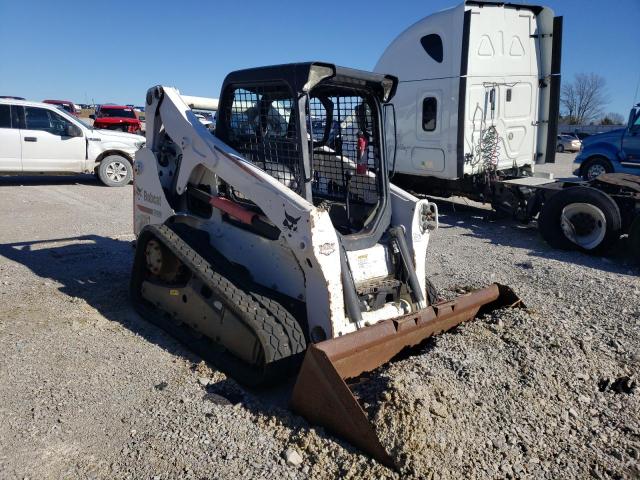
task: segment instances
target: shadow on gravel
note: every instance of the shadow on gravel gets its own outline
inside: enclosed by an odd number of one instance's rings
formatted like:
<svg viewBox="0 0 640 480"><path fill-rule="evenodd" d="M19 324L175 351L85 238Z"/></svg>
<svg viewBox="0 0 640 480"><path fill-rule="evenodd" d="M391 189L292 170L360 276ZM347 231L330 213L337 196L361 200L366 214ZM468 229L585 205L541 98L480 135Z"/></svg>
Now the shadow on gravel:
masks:
<svg viewBox="0 0 640 480"><path fill-rule="evenodd" d="M118 322L134 333L157 345L173 354L182 356L197 363L200 359L157 327L145 321L134 311L129 299L129 280L134 251L133 244L131 240L122 240L95 235L13 243L0 244L0 256L24 265L46 282L47 279L61 284L59 291L69 296L69 302L75 303L80 298L107 319Z"/></svg>
<svg viewBox="0 0 640 480"><path fill-rule="evenodd" d="M92 185L105 187L94 174L75 174L73 175L41 175L25 176L21 175L13 176L0 176L0 187L17 186L29 186L52 185L71 185L75 184Z"/></svg>
<svg viewBox="0 0 640 480"><path fill-rule="evenodd" d="M593 256L575 251L565 251L552 248L540 236L535 225L523 225L512 219L496 218L495 213L491 210L458 203L444 199L439 198L433 200L438 204L440 216L440 228L450 228L456 226L468 228L472 232L465 235L489 240L493 244L525 249L529 250L528 256L535 256L621 274L638 274L638 267L627 254L629 250L626 245L627 239L622 237L614 246L608 256L604 257Z"/></svg>
<svg viewBox="0 0 640 480"><path fill-rule="evenodd" d="M134 333L174 355L182 357L192 363L194 371L201 358L158 327L147 322L134 311L129 298L129 281L134 252L132 242L94 235L36 241L0 244L0 256L23 265L28 268L45 282L50 280L61 284L59 291L69 296L69 302L75 302L79 297L106 318L119 323ZM223 405L240 403L254 413L265 415L295 430L308 429L309 425L300 417L287 413L289 399L294 385L294 377L288 383L269 389L256 391L242 387L233 380L228 379L206 386L204 400ZM321 428L316 431L322 438L330 438L351 452L356 452L355 448L325 433ZM156 390L163 390L168 384L155 385Z"/></svg>

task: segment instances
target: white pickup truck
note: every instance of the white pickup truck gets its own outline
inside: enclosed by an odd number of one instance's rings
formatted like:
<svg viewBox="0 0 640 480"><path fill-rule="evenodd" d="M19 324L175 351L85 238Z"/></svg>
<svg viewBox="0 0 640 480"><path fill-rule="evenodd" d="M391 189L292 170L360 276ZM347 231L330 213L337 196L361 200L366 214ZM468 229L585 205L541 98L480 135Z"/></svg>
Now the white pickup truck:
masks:
<svg viewBox="0 0 640 480"><path fill-rule="evenodd" d="M129 184L133 177L132 163L135 152L145 144L145 138L139 135L107 130L94 129L77 118L49 104L9 99L0 99L0 174L62 174L95 173L106 186L123 186Z"/></svg>

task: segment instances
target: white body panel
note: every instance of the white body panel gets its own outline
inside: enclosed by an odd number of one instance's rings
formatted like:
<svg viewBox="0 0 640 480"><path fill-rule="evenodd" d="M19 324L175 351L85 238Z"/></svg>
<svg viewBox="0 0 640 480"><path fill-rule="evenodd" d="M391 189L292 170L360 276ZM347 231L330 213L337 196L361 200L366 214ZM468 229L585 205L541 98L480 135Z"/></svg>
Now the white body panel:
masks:
<svg viewBox="0 0 640 480"><path fill-rule="evenodd" d="M464 153L474 155L475 150L482 147L482 132L492 125L496 128L499 136L497 155L497 170L534 165L536 144L535 131L538 118L538 82L539 72L536 39L531 37L538 29L535 15L529 10L510 8L484 8L473 7L471 11L467 81L464 126ZM474 174L485 170L482 161L477 157L464 164L464 174ZM493 91L494 101L492 110L490 99Z"/></svg>
<svg viewBox="0 0 640 480"><path fill-rule="evenodd" d="M370 248L356 251L351 251L347 252L347 256L355 284L358 285L373 279L385 277L391 272L391 263L387 249L383 245L377 244Z"/></svg>
<svg viewBox="0 0 640 480"><path fill-rule="evenodd" d="M492 164L499 169L533 166L536 162L544 161L546 130L540 132L536 125L548 115L548 97L540 98L539 80L550 73L551 40L531 37L552 30L553 12L545 8L537 15L530 9L488 4L481 7L472 3L435 13L421 20L400 34L389 46L375 66L375 72L397 75L400 81L393 103L396 109L397 127L397 145L396 172L416 176L429 176L450 180L483 172L486 166L480 152L492 152ZM428 53L420 41L431 35L438 35L442 42L442 61ZM435 124L424 124L423 103L427 99L436 99ZM497 134L497 149L493 148L484 134L493 126ZM470 15L468 34L465 30L465 11ZM468 49L465 55L465 38L468 38Z"/></svg>
<svg viewBox="0 0 640 480"><path fill-rule="evenodd" d="M426 255L429 239L429 230L424 230L421 215L426 211L430 212L435 220L434 228L438 229L438 212L437 205L424 199L419 199L402 189L392 184L391 185L392 225L402 225L405 231L409 248L413 256L413 260L417 277L423 291L426 290Z"/></svg>
<svg viewBox="0 0 640 480"><path fill-rule="evenodd" d="M101 129L85 129L88 142L87 156L85 170L92 171L97 165L97 159L105 152L114 152L120 154L124 154L124 156L132 160L138 150L145 142L145 137L140 135Z"/></svg>
<svg viewBox="0 0 640 480"><path fill-rule="evenodd" d="M22 170L21 157L21 142L20 131L17 129L5 128L0 128L0 172L19 172Z"/></svg>
<svg viewBox="0 0 640 480"><path fill-rule="evenodd" d="M296 265L297 261L286 241L281 238L275 242L263 238L229 224L223 224L219 210L214 210L215 221L210 221L205 230L211 231L210 240L212 245L224 256L234 262L250 268L252 276L256 279L262 279L261 283L266 287L294 298L304 301L306 297L304 277L301 268L282 268L288 266Z"/></svg>
<svg viewBox="0 0 640 480"><path fill-rule="evenodd" d="M46 131L39 130L19 129L22 145L22 172L82 172L86 154L86 143L84 137L62 137Z"/></svg>
<svg viewBox="0 0 640 480"><path fill-rule="evenodd" d="M148 113L147 146L137 152L135 161L134 228L137 236L146 224L161 224L174 217L209 233L210 243L232 262L244 266L256 282L306 303L308 330L320 327L330 339L359 329L346 315L341 276L341 264L338 237L327 211L318 209L267 173L242 157L212 134L202 125L175 88L162 87L164 94L159 106L156 101L146 107ZM203 218L173 210L170 206L159 178L158 163L154 151L161 128L180 146L182 158L173 187L178 194L184 192L189 182L216 186L216 175L255 203L273 225L281 226L282 233L277 241L266 240L223 221L221 213L215 207L210 218ZM403 226L407 242L424 295L425 261L429 232L422 218L426 211L437 214L436 206L426 200L420 200L397 187L391 186L391 225ZM386 246L377 244L364 250L347 252L349 267L357 283L384 276L389 270ZM377 310L363 313L363 321L373 323L405 313L401 306L388 304ZM287 227L286 215L297 219L296 228Z"/></svg>

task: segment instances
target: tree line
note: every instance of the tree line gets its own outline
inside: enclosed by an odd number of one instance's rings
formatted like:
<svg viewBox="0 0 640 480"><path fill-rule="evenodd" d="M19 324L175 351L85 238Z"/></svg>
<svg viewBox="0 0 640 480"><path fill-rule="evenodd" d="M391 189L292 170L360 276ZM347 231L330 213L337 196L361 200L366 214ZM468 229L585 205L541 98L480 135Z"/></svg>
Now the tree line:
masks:
<svg viewBox="0 0 640 480"><path fill-rule="evenodd" d="M611 102L607 91L605 78L595 73L577 73L572 82L563 83L561 90L561 114L560 119L562 123L573 124L623 125L625 121L624 116L616 112L605 113L605 107Z"/></svg>

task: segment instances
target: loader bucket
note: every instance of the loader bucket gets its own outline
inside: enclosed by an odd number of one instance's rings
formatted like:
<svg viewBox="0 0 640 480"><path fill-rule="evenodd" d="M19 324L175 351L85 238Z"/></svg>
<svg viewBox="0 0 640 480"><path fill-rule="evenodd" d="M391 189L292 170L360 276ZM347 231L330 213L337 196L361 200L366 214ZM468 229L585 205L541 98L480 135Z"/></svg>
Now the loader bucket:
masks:
<svg viewBox="0 0 640 480"><path fill-rule="evenodd" d="M313 424L321 426L341 437L390 468L395 468L394 462L380 442L373 426L345 381L382 366L405 348L418 345L430 336L446 331L465 321L497 308L522 306L522 302L510 288L496 284L461 296L451 301L443 302L404 316L383 321L337 338L309 345L292 394L291 405L292 409Z"/></svg>

